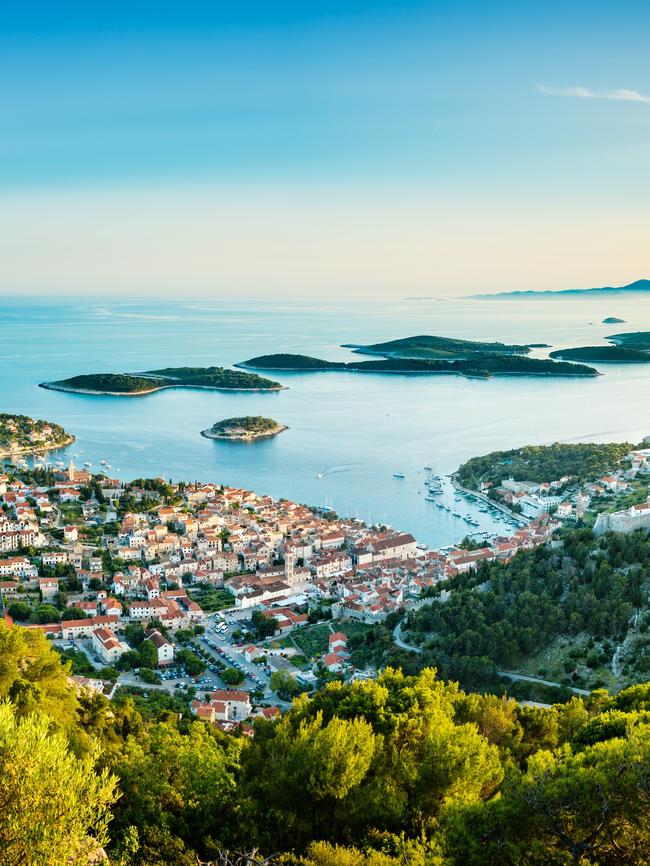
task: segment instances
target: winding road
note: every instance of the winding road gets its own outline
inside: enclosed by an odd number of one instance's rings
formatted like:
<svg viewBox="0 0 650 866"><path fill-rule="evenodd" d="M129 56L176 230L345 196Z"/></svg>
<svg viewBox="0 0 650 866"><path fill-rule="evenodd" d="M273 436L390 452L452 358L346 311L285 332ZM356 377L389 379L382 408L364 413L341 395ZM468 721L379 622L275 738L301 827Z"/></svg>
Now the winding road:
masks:
<svg viewBox="0 0 650 866"><path fill-rule="evenodd" d="M552 687L563 688L568 688L575 694L582 696L589 696L591 691L575 687L565 686L560 683L554 682L531 676L503 670L497 670L498 675L509 679L513 681L522 681L534 683ZM393 631L393 638L396 645L401 648L419 654L423 652L422 648L417 646L406 643L402 638L401 630L402 622L401 620Z"/></svg>

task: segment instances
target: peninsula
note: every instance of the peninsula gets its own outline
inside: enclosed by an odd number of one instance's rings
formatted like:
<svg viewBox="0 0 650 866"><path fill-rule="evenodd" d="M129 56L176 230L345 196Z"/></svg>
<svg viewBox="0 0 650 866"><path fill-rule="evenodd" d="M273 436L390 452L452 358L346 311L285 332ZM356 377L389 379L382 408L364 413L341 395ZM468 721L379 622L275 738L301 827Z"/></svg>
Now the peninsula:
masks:
<svg viewBox="0 0 650 866"><path fill-rule="evenodd" d="M351 348L357 353L362 354L379 355L383 357L440 360L462 359L478 354L524 355L530 352L530 345L512 345L499 342L485 342L426 335L420 335L385 342L367 345L345 344L343 348Z"/></svg>
<svg viewBox="0 0 650 866"><path fill-rule="evenodd" d="M527 290L477 294L469 297L476 299L521 298L542 298L570 296L587 296L614 295L630 293L636 294L650 292L650 279L640 279L628 284L617 287L609 286L594 288L551 290Z"/></svg>
<svg viewBox="0 0 650 866"><path fill-rule="evenodd" d="M202 388L214 390L267 391L276 391L284 389L280 383L250 373L218 367L171 367L158 370L152 370L141 373L105 373L78 375L63 380L41 383L40 387L52 390L91 395L132 396L140 396L168 388Z"/></svg>
<svg viewBox="0 0 650 866"><path fill-rule="evenodd" d="M365 373L444 375L457 374L472 378L490 378L494 376L594 376L600 375L595 369L584 365L544 359L535 359L520 355L476 354L467 359L443 360L388 358L364 361L335 362L295 354L273 354L253 358L236 365L243 368L276 371L280 370L290 372L340 371Z"/></svg>
<svg viewBox="0 0 650 866"><path fill-rule="evenodd" d="M573 361L613 363L650 363L650 353L636 349L619 346L591 346L561 349L550 353L551 358Z"/></svg>
<svg viewBox="0 0 650 866"><path fill-rule="evenodd" d="M613 471L634 446L629 443L555 443L545 446L526 446L506 451L497 451L481 456L471 458L459 467L455 476L464 487L473 490L497 490L506 481L533 484L540 484L550 479L565 479L556 485L559 490L570 479L582 483L593 481L602 475Z"/></svg>
<svg viewBox="0 0 650 866"><path fill-rule="evenodd" d="M225 419L215 423L211 428L202 431L201 435L207 438L213 439L249 442L258 439L272 437L289 428L272 419L259 416L244 416Z"/></svg>
<svg viewBox="0 0 650 866"><path fill-rule="evenodd" d="M635 349L645 351L650 351L650 332L630 332L611 335L606 338L610 343L630 349Z"/></svg>
<svg viewBox="0 0 650 866"><path fill-rule="evenodd" d="M55 449L63 448L75 441L75 437L67 432L60 425L42 420L36 420L24 415L17 415L0 413L0 458L34 454Z"/></svg>

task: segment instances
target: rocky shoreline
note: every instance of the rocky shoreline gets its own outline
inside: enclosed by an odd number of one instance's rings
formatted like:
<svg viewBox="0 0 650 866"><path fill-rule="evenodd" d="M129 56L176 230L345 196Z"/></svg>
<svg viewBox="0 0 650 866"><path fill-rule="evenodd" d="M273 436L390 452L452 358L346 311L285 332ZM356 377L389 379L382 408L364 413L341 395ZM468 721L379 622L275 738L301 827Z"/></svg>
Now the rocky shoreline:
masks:
<svg viewBox="0 0 650 866"><path fill-rule="evenodd" d="M264 438L271 438L288 429L288 426L279 424L273 430L256 432L252 431L248 432L243 431L239 433L235 432L231 433L223 432L213 432L212 428L201 431L201 435L206 438L214 440L231 441L248 442Z"/></svg>

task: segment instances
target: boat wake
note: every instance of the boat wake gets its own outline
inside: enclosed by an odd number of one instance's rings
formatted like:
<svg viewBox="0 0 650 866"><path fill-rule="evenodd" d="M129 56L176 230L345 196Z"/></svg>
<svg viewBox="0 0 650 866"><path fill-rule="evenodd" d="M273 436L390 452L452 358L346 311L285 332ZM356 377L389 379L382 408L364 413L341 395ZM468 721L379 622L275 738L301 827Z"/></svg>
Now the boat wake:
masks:
<svg viewBox="0 0 650 866"><path fill-rule="evenodd" d="M320 471L317 475L318 478L322 478L332 474L336 474L350 471L363 465L362 463L354 463L352 464L347 464L335 465L327 468L321 472Z"/></svg>

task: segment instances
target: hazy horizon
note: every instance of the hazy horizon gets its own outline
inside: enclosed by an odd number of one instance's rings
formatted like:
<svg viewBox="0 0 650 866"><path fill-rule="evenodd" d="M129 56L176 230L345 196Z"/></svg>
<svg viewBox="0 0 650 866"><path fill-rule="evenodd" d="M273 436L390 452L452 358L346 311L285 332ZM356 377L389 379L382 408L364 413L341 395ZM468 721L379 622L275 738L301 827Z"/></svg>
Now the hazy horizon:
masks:
<svg viewBox="0 0 650 866"><path fill-rule="evenodd" d="M650 176L647 171L650 124L650 78L643 46L650 10L637 2L562 5L554 1L537 10L511 3L368 2L322 0L306 5L286 0L277 3L245 2L234 7L197 3L170 10L146 2L136 10L119 2L99 11L73 3L55 12L46 4L6 12L0 37L0 117L0 293L60 297L65 295L255 297L400 297L429 294L450 297L497 291L553 290L626 284L650 274Z"/></svg>

